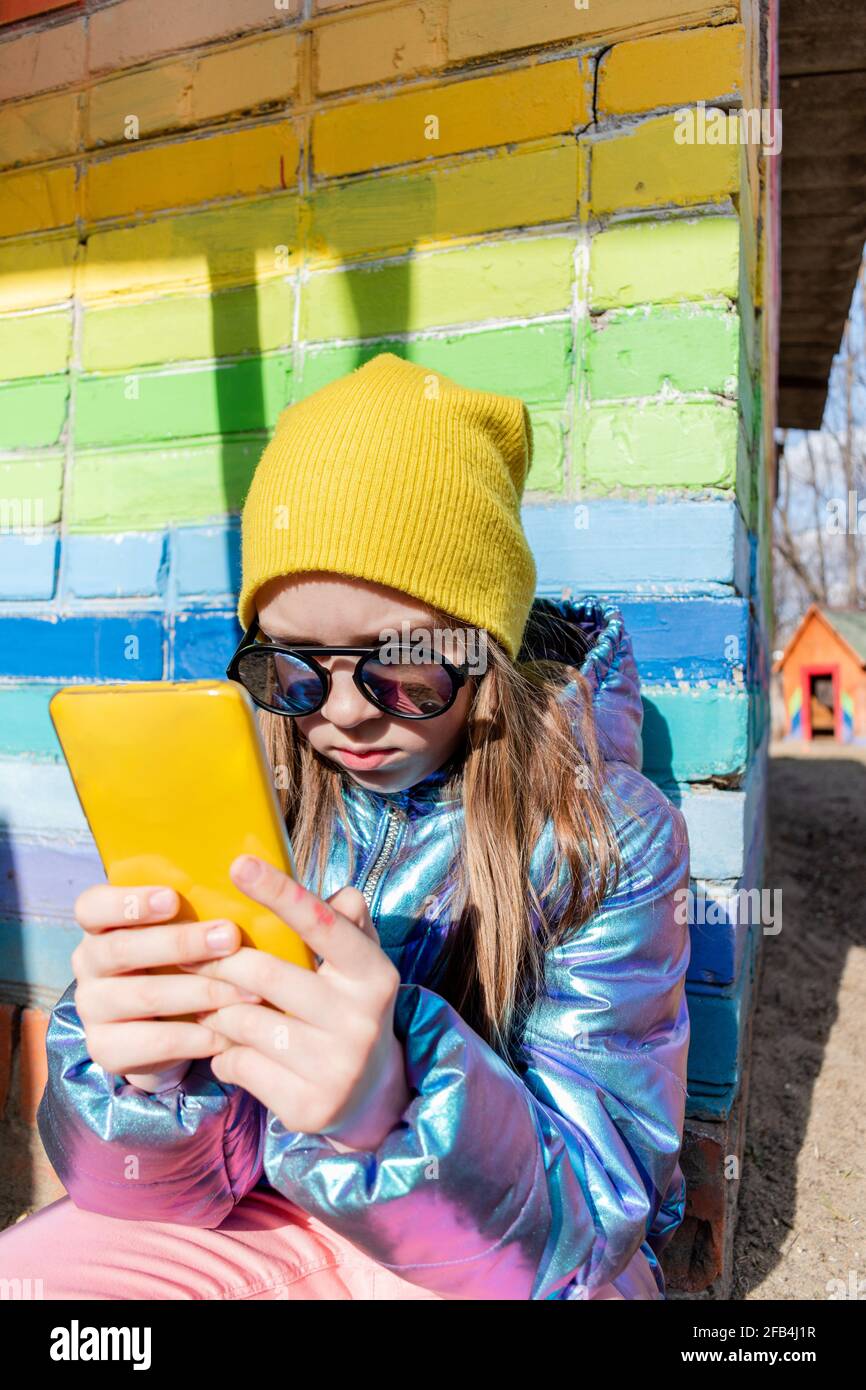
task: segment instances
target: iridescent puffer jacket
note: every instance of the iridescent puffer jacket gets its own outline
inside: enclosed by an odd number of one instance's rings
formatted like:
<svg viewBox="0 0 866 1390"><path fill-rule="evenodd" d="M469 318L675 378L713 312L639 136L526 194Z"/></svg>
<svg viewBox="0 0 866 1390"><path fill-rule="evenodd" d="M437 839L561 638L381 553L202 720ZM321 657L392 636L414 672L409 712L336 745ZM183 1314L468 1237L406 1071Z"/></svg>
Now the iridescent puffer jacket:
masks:
<svg viewBox="0 0 866 1390"><path fill-rule="evenodd" d="M39 1132L50 1159L76 1206L109 1215L216 1228L255 1184L269 1185L405 1279L450 1299L529 1300L595 1298L662 1299L665 1285L657 1257L684 1216L685 1186L679 1163L684 1115L689 1024L684 988L690 941L676 892L688 886L688 845L683 816L640 772L642 709L631 643L615 605L591 598L580 603L536 599L531 623L544 618L548 628L531 654L566 654L590 682L624 868L619 883L598 911L567 944L548 950L545 993L535 1004L521 1037L519 1068L510 1067L427 982L449 923L448 906L434 892L452 858L462 819L461 801L446 799L443 768L406 791L372 794L347 778L346 802L358 859L353 882L365 892L383 948L401 972L394 1027L404 1046L412 1103L376 1152L337 1152L326 1136L289 1131L248 1092L215 1079L207 1059L196 1061L179 1084L149 1095L91 1061L70 984L52 1012L48 1034L49 1080L38 1111ZM325 896L349 882L346 841L340 831L332 845ZM539 887L555 847L548 823L531 860L532 881ZM127 1181L125 1165L130 1150L140 1159L138 1181Z"/></svg>

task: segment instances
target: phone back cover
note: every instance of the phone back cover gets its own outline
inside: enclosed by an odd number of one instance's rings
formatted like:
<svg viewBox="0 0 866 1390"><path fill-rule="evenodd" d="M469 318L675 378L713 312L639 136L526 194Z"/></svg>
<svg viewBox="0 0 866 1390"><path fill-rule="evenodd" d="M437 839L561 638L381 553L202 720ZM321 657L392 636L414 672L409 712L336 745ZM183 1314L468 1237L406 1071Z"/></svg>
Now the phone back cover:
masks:
<svg viewBox="0 0 866 1390"><path fill-rule="evenodd" d="M253 853L296 877L290 846L250 698L232 682L199 681L195 682L149 682L63 687L49 701L49 710L109 882L114 886L170 885L181 895L181 908L173 921L226 917L238 923L246 943L311 969L314 957L298 935L268 909L254 902L232 883L228 873L231 861L240 854Z"/></svg>

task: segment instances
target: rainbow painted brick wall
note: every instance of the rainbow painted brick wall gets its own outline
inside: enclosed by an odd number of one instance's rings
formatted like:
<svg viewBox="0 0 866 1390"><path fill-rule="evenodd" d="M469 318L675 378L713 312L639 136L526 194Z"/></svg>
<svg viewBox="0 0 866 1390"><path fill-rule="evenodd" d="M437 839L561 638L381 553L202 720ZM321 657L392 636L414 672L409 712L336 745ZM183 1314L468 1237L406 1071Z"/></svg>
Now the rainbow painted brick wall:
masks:
<svg viewBox="0 0 866 1390"><path fill-rule="evenodd" d="M690 826L693 874L724 920L693 924L690 1137L698 1165L674 1274L684 1286L719 1276L730 1225L712 1154L736 1151L758 933L727 910L738 889L760 883L766 713L768 459L772 454L777 311L775 162L756 143L681 143L679 110L774 108L775 5L684 0L286 0L85 0L69 5L0 0L0 148L4 165L0 251L0 847L0 990L8 1002L46 1008L69 981L75 895L101 874L46 715L52 689L70 680L218 677L237 641L238 508L279 409L386 347L473 385L524 396L538 441L524 512L544 594L590 591L621 597L645 684L645 769L683 807Z"/></svg>

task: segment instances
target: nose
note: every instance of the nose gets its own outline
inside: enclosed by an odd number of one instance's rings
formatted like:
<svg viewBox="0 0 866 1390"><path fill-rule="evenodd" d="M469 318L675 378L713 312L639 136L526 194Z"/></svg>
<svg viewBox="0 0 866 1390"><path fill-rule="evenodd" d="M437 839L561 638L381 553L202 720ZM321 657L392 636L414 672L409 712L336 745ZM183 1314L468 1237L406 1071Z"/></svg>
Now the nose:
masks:
<svg viewBox="0 0 866 1390"><path fill-rule="evenodd" d="M353 680L355 658L331 657L327 668L330 673L330 689L326 701L318 713L334 725L346 729L353 728L372 719L384 718L384 713L366 699Z"/></svg>

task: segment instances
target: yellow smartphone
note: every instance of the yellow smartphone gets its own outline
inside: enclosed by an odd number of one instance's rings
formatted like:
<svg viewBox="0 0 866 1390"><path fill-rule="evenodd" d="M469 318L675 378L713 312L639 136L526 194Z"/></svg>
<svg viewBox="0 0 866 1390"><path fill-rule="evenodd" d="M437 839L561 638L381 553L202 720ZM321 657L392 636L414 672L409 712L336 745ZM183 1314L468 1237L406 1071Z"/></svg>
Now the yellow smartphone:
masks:
<svg viewBox="0 0 866 1390"><path fill-rule="evenodd" d="M239 854L252 853L297 879L293 855L251 698L238 683L225 681L200 681L69 685L58 690L49 701L50 715L109 883L114 886L169 885L180 895L180 909L172 921L179 922L225 917L238 923L244 943L314 970L316 958L297 933L281 919L234 886L228 866ZM159 967L155 973L176 972L177 966Z"/></svg>

